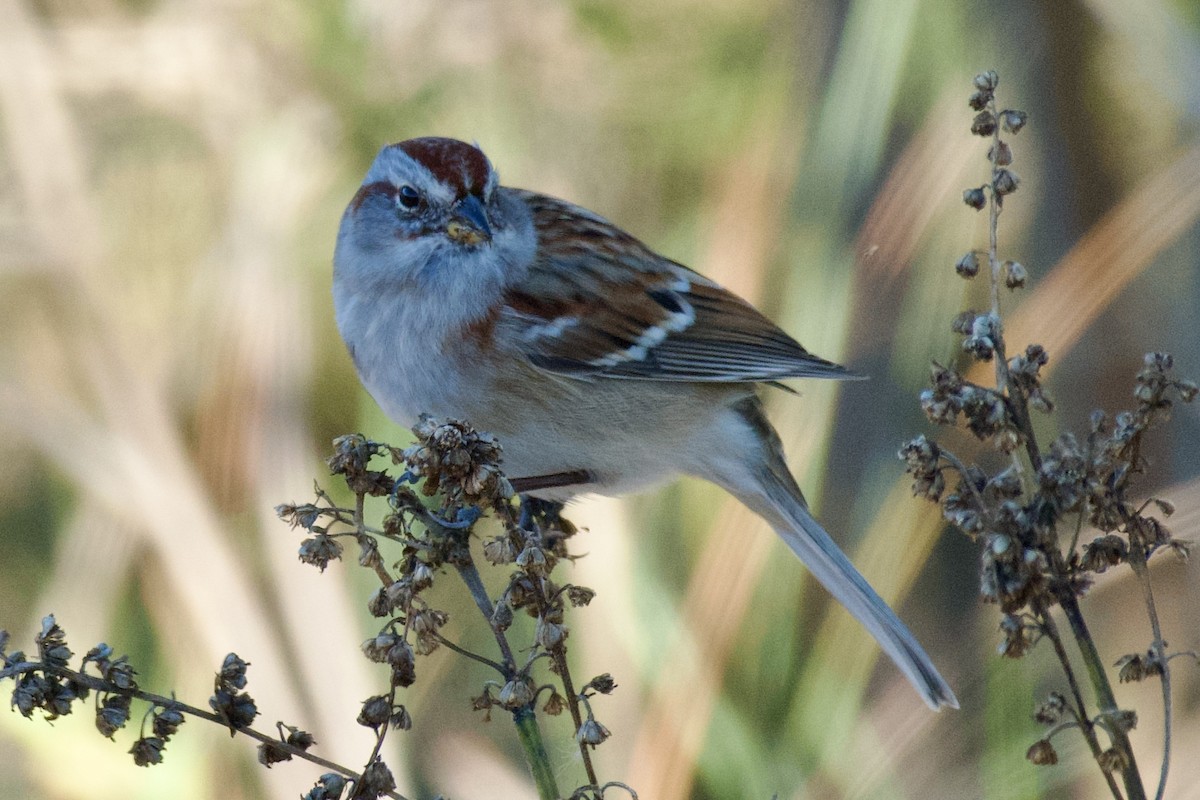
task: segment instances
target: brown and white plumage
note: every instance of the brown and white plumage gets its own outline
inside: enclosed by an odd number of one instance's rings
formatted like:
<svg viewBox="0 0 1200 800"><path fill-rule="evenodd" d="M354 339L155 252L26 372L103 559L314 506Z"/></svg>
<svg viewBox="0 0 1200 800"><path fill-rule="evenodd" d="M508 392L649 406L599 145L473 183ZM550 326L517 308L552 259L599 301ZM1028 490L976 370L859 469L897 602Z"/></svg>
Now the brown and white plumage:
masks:
<svg viewBox="0 0 1200 800"><path fill-rule="evenodd" d="M852 378L844 368L812 355L750 305L704 277L653 252L636 239L592 212L544 195L503 187L479 148L449 139L424 138L384 147L343 217L335 256L334 297L337 322L365 385L393 420L408 425L422 412L464 419L499 436L509 477L536 482L538 496L564 500L583 492L618 493L637 490L682 473L700 476L725 488L766 519L827 589L870 631L931 707L958 706L954 695L910 632L866 582L810 513L785 463L779 440L763 413L754 385L798 377Z"/></svg>
<svg viewBox="0 0 1200 800"><path fill-rule="evenodd" d="M532 213L539 244L537 254L522 279L505 292L506 313L525 323L526 354L533 364L550 371L568 375L670 381L758 382L794 377L850 377L844 368L811 354L748 303L695 272L652 252L635 238L588 211L554 198L526 191L516 191Z"/></svg>

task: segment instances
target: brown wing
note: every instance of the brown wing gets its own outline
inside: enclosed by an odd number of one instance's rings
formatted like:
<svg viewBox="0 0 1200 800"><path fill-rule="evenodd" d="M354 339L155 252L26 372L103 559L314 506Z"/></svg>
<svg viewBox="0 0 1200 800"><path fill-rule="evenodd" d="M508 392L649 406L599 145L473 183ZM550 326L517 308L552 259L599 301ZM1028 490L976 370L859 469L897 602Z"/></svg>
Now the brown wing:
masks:
<svg viewBox="0 0 1200 800"><path fill-rule="evenodd" d="M591 212L543 195L521 192L532 210L539 237L538 257L523 280L508 291L506 314L517 326L524 351L534 365L549 371L582 377L590 375L657 380L749 382L794 377L848 378L854 375L838 365L812 355L749 304L700 275L647 249L643 244Z"/></svg>

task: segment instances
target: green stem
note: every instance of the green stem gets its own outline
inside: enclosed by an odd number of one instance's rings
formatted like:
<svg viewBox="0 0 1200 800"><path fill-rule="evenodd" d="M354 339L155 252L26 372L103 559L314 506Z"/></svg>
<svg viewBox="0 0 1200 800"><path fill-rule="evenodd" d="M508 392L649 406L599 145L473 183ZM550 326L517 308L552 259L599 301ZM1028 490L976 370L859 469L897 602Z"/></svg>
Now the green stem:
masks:
<svg viewBox="0 0 1200 800"><path fill-rule="evenodd" d="M561 679L576 732L580 731L583 724L583 718L579 708L580 695L575 692L567 661L565 648L561 644L557 647L552 649L551 653L557 673ZM587 742L579 741L579 747L581 756L590 785L599 786L598 781Z"/></svg>
<svg viewBox="0 0 1200 800"><path fill-rule="evenodd" d="M526 706L513 712L514 723L532 776L537 787L539 800L560 800L560 796L536 718L531 706Z"/></svg>
<svg viewBox="0 0 1200 800"><path fill-rule="evenodd" d="M1041 600L1035 600L1032 605L1043 632L1051 642L1065 674L1074 704L1073 712L1078 726L1088 745L1094 758L1099 758L1102 748L1095 732L1095 725L1089 717L1086 706L1076 675L1053 618ZM1111 773L1105 772L1104 776L1111 793L1116 800L1122 800L1122 796L1114 778Z"/></svg>
<svg viewBox="0 0 1200 800"><path fill-rule="evenodd" d="M1055 594L1070 626L1083 660L1096 697L1100 713L1110 719L1116 719L1119 709L1101 657L1090 634L1075 596L1068 586L1063 585ZM1121 772L1128 800L1146 800L1145 792L1130 741L1125 731L1114 725L1107 725L1106 729L1113 744L1126 757L1126 766Z"/></svg>

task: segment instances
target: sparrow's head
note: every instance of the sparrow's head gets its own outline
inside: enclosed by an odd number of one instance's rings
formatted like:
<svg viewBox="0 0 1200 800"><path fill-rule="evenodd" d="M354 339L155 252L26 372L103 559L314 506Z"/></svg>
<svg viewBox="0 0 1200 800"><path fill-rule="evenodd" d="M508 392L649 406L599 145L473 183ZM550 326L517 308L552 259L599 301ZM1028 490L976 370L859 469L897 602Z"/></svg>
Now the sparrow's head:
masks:
<svg viewBox="0 0 1200 800"><path fill-rule="evenodd" d="M501 262L513 261L514 232L531 228L512 202L501 201L497 173L479 148L457 140L438 137L423 137L385 146L379 153L343 216L334 263L341 278L351 274L370 283L418 280L451 270L487 273ZM477 279L487 278L487 274L474 274Z"/></svg>

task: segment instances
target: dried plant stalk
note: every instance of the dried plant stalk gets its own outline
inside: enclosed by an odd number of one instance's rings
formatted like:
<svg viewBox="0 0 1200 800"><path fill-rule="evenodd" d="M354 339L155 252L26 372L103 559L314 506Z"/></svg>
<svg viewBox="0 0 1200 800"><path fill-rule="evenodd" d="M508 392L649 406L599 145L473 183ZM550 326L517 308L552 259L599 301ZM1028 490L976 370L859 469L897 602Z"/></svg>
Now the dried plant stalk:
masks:
<svg viewBox="0 0 1200 800"><path fill-rule="evenodd" d="M1166 419L1175 401L1190 402L1197 394L1196 384L1175 378L1170 355L1149 353L1135 381L1135 408L1112 417L1095 411L1085 437L1063 434L1046 448L1039 442L1030 419L1033 412L1052 413L1053 404L1039 374L1049 357L1042 345L1030 344L1019 355L1008 357L1001 312L1003 291L1023 288L1028 278L1025 266L999 256L999 223L1006 199L1019 188L1011 146L1002 134L1015 135L1027 124L1025 112L999 107L995 93L999 76L990 71L976 77L969 105L976 111L971 132L989 140L990 181L963 191L966 205L989 213L989 242L986 251L967 252L956 264L958 274L970 280L987 268L990 309L960 313L953 323L967 360L995 363L995 385L987 386L965 379L957 368L934 364L931 387L921 394L921 405L932 423L947 425L962 423L981 440L991 441L1007 462L994 470L968 463L921 435L899 452L914 480L914 493L941 504L945 519L981 544L980 581L982 599L1001 606L1002 655L1018 659L1042 638L1051 642L1069 691L1052 693L1038 708L1034 718L1049 730L1026 754L1034 764L1055 764L1058 756L1050 739L1062 731L1075 728L1081 732L1114 797L1138 800L1147 796L1127 732L1137 724L1136 712L1119 708L1106 667L1079 606L1095 575L1117 565L1129 564L1141 586L1153 637L1145 654L1126 655L1117 662L1120 681L1157 677L1162 681L1165 718L1164 753L1156 797L1163 797L1169 768L1171 711L1169 661L1178 654L1165 651L1146 562L1157 550L1169 550L1185 556L1189 545L1173 537L1160 518L1170 514L1171 504L1157 499L1134 501L1133 480L1146 466L1140 452L1145 431ZM1066 646L1073 641L1087 674L1078 676ZM1060 608L1070 635L1060 631L1051 610ZM1090 543L1080 542L1085 524L1100 532ZM1085 680L1094 697L1090 704L1084 694ZM948 493L947 472L955 483Z"/></svg>

